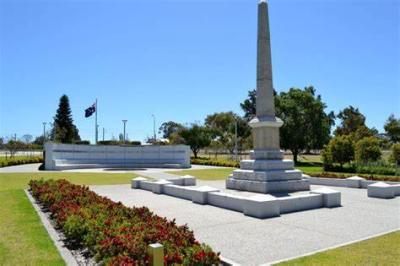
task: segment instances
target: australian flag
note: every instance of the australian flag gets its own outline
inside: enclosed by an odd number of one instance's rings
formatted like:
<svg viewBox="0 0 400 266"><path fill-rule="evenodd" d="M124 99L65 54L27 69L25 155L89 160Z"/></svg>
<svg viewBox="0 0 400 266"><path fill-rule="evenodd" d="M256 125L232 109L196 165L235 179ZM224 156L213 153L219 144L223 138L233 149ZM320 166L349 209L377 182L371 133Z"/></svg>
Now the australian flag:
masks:
<svg viewBox="0 0 400 266"><path fill-rule="evenodd" d="M86 118L91 116L92 114L96 112L96 104L93 104L93 105L86 109L85 112L85 116Z"/></svg>

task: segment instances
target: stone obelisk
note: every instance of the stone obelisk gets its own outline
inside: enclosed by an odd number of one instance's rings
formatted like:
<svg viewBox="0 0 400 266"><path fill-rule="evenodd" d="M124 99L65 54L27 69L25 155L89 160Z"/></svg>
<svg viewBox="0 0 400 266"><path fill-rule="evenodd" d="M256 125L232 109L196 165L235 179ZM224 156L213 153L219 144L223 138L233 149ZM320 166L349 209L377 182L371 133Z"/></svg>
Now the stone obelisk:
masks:
<svg viewBox="0 0 400 266"><path fill-rule="evenodd" d="M240 169L234 171L232 175L226 180L226 188L266 193L277 192L286 192L304 190L309 190L309 181L302 178L301 171L294 169L294 164L292 160L283 160L283 153L280 149L279 129L283 124L282 120L275 116L275 110L273 88L271 54L268 8L268 4L265 0L261 0L258 5L258 22L257 45L257 75L256 108L256 116L248 123L252 128L254 150L250 152L251 160L242 160L240 164Z"/></svg>

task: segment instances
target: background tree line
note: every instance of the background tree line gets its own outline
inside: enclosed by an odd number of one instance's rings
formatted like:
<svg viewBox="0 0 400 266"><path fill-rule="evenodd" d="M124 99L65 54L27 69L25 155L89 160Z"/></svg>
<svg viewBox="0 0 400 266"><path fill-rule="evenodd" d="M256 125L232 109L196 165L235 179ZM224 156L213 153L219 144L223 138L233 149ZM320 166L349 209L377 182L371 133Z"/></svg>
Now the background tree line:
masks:
<svg viewBox="0 0 400 266"><path fill-rule="evenodd" d="M280 130L281 149L290 150L297 164L299 154L323 150L324 163L328 166L338 163L340 166L356 159L363 162L380 160L380 148L395 147L400 140L400 120L393 115L389 117L384 126L385 136L379 134L375 128L368 128L365 123L365 116L356 108L352 106L346 107L336 115L332 111L328 112L326 103L322 99L321 95L317 94L314 87L310 86L303 89L291 88L286 92L274 93L275 97L276 116L282 119L284 123ZM160 126L159 131L172 144L186 144L190 146L196 158L201 148L210 148L217 150L223 148L233 155L235 144L235 125L237 121L238 152L252 148L251 130L247 123L256 115L256 90L250 90L246 99L240 105L244 112L243 116L230 112L215 113L207 116L202 124L197 123L185 125L172 121L165 122ZM337 146L346 147L346 141L350 141L350 151L341 151L340 155L336 154ZM335 119L339 120L339 124L331 135L332 129L335 124ZM346 157L344 161L341 157Z"/></svg>

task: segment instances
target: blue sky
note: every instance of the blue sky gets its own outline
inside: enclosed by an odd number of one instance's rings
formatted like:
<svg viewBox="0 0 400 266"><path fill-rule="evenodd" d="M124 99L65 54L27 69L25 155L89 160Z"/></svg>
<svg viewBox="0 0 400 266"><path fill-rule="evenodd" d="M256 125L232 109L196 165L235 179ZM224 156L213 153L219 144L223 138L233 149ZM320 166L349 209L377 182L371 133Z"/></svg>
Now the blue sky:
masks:
<svg viewBox="0 0 400 266"><path fill-rule="evenodd" d="M0 0L0 136L31 134L36 136L42 134L42 121L52 121L61 94L69 95L74 119L83 139L94 140L94 119L84 119L84 109L91 105L97 96L99 103L99 126L105 127L106 139L123 131L121 119L128 119L127 130L130 139L141 140L152 134L152 114L156 115L157 125L164 121L173 120L181 123L203 121L206 115L215 112L232 110L241 113L239 104L255 86L257 0L139 1L14 1ZM313 85L331 110L336 112L351 104L367 116L367 125L382 130L384 122L391 113L400 114L400 3L394 0L319 0L269 0L274 86L278 91Z"/></svg>

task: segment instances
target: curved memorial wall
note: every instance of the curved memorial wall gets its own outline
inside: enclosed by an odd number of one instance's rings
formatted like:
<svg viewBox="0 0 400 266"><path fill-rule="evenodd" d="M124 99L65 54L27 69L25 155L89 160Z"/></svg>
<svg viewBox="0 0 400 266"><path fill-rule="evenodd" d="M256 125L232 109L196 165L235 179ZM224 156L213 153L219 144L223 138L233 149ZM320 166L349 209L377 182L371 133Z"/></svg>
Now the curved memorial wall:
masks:
<svg viewBox="0 0 400 266"><path fill-rule="evenodd" d="M52 170L80 169L85 168L135 168L139 167L154 168L190 168L190 147L186 145L174 145L158 146L154 145L144 146L123 146L101 145L88 145L62 144L49 142L45 144L45 170Z"/></svg>

